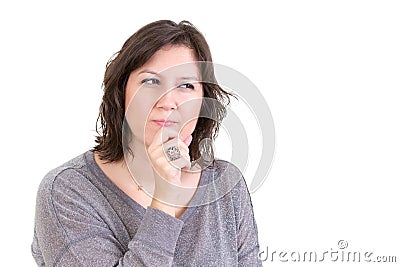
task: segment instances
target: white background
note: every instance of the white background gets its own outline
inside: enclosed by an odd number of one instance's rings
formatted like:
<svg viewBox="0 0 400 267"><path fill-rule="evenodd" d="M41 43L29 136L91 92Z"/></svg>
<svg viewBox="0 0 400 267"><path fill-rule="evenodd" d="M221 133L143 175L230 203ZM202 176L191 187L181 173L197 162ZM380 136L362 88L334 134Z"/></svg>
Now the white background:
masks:
<svg viewBox="0 0 400 267"><path fill-rule="evenodd" d="M2 180L0 190L1 216L2 266L35 266L30 250L33 228L36 190L43 176L51 169L92 147L96 120L102 92L101 84L106 62L131 34L144 25L157 19L189 20L203 32L210 45L215 62L236 69L251 79L263 93L274 117L277 142L274 161L267 179L261 188L252 196L262 250L313 251L322 252L336 250L338 239L349 241L348 251L370 251L378 255L396 255L399 263L398 242L400 235L399 203L400 155L400 76L400 4L396 1L268 1L262 2L206 1L180 2L176 1L110 1L106 2L96 1L11 1L0 4L1 137L0 141ZM266 266L286 266L275 257L268 259ZM327 261L326 266L340 264Z"/></svg>

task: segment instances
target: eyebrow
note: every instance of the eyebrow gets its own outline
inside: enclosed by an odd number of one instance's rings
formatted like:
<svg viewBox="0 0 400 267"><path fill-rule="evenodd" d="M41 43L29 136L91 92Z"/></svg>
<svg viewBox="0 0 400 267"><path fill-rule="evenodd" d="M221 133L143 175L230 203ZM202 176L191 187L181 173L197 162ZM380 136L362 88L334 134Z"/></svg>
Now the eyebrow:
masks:
<svg viewBox="0 0 400 267"><path fill-rule="evenodd" d="M141 71L138 73L138 75L144 73L148 73L153 74L159 76L160 76L157 72L146 69Z"/></svg>
<svg viewBox="0 0 400 267"><path fill-rule="evenodd" d="M196 76L183 76L178 78L180 80L200 81L198 80L200 79ZM151 70L146 69L141 71L137 74L139 75L145 73L149 73L160 77L161 76L160 74L156 72Z"/></svg>
<svg viewBox="0 0 400 267"><path fill-rule="evenodd" d="M188 76L190 77L179 77L180 80L186 80L195 81L199 81L198 77L192 76Z"/></svg>

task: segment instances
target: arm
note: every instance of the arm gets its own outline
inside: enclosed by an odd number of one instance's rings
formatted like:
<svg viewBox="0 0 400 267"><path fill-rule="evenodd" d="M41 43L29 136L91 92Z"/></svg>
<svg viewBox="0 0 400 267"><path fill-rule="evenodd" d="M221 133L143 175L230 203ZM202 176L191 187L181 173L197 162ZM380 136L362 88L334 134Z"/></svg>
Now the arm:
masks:
<svg viewBox="0 0 400 267"><path fill-rule="evenodd" d="M238 266L262 266L261 260L260 260L258 255L259 251L258 235L257 226L254 218L253 207L251 201L250 194L247 187L243 176L236 186L236 206L237 229L238 237L237 235L238 258Z"/></svg>
<svg viewBox="0 0 400 267"><path fill-rule="evenodd" d="M127 248L114 234L115 229L111 222L100 212L93 200L96 188L87 182L85 178L75 170L69 169L57 175L55 179L45 179L41 185L38 193L35 228L36 247L32 247L34 251L40 250L46 266L135 266L172 266L176 242L181 230L183 222L155 208L149 207L135 234L129 242Z"/></svg>

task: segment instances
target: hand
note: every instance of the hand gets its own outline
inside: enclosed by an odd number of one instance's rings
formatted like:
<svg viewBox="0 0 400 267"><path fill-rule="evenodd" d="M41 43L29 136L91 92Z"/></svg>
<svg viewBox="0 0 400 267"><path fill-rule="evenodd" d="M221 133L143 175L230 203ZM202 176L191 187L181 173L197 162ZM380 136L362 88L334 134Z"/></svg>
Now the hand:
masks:
<svg viewBox="0 0 400 267"><path fill-rule="evenodd" d="M153 199L151 206L155 207L173 216L175 215L175 209L171 205L176 204L179 198L179 191L181 184L181 175L182 169L190 168L190 159L188 146L192 140L191 134L182 141L178 136L177 132L170 129L165 129L161 128L155 135L152 143L147 149L149 157L153 167L153 170L155 183L153 195ZM178 159L171 162L166 155L164 150L173 145L177 146L180 151L181 158Z"/></svg>

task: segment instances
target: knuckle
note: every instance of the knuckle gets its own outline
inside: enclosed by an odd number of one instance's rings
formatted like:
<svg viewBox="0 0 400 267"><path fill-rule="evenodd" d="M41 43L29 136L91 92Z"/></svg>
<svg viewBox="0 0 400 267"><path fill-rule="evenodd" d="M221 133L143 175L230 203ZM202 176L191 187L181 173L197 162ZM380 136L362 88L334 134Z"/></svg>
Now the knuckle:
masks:
<svg viewBox="0 0 400 267"><path fill-rule="evenodd" d="M159 158L155 159L155 163L159 166L162 166L165 160L161 157L157 157Z"/></svg>

